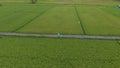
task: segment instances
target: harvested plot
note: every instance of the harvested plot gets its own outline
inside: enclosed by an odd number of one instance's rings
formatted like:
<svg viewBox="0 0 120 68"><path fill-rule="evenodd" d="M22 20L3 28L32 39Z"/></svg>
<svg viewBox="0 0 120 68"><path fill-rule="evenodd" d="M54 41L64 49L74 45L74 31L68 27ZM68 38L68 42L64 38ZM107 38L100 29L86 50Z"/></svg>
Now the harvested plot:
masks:
<svg viewBox="0 0 120 68"><path fill-rule="evenodd" d="M120 35L120 30L119 32L120 26L119 28L120 22L120 17L114 15L110 13L103 11L102 8L106 8L108 7L100 6L88 6L82 5L84 6L79 7L81 6L78 6L79 12L81 14L79 14L81 18L82 22L84 25L85 31L86 29L87 34L94 35ZM117 13L119 10L116 10Z"/></svg>
<svg viewBox="0 0 120 68"><path fill-rule="evenodd" d="M36 68L34 67L44 68L48 68L52 67L59 68L80 68L78 67L85 68L89 68L87 67L94 68L100 68L98 67L110 68L119 67L120 63L120 54L119 49L120 51L120 46L118 45L116 41L100 40L93 40L67 39L62 39L44 38L38 38L16 37L4 37L0 38L0 48L3 48L1 49L0 50L0 67L12 67L14 66L16 68L23 67L21 68L27 67L31 67Z"/></svg>
<svg viewBox="0 0 120 68"><path fill-rule="evenodd" d="M17 31L18 32L23 32L32 33L30 32L35 33L51 33L55 34L55 33L70 34L83 34L83 32L79 23L77 22L79 22L75 12L74 7L70 6L56 6L56 7L50 10L41 16L37 18L29 24Z"/></svg>

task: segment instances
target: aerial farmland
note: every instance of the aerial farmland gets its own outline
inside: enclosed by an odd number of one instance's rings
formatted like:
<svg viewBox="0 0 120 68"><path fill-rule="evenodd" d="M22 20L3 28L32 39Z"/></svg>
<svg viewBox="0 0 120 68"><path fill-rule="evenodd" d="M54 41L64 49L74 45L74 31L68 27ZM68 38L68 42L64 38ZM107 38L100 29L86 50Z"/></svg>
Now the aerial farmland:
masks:
<svg viewBox="0 0 120 68"><path fill-rule="evenodd" d="M120 1L118 0L0 0L0 68L120 68Z"/></svg>

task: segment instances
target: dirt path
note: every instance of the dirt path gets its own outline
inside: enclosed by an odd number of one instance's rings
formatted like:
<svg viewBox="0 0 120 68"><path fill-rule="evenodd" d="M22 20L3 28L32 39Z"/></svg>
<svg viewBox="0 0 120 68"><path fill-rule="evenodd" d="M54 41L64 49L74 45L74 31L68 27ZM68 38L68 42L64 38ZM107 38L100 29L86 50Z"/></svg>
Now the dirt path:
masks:
<svg viewBox="0 0 120 68"><path fill-rule="evenodd" d="M85 35L59 35L55 34L57 35L53 34L36 34L22 33L16 33L4 32L0 32L0 36L14 36L27 37L42 37L55 38L70 38L83 39L95 39L108 40L120 40L120 36L99 36Z"/></svg>

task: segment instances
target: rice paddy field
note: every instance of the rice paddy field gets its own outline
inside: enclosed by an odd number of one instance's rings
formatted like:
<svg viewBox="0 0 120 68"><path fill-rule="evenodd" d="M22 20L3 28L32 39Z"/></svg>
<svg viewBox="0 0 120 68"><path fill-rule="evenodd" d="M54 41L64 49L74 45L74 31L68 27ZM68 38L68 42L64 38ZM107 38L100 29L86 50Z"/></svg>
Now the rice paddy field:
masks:
<svg viewBox="0 0 120 68"><path fill-rule="evenodd" d="M105 5L97 4L99 5L89 4L76 4L78 5L70 4L47 4L49 3L42 4L38 2L39 3L34 5L27 2L20 2L14 1L18 3L9 2L11 3L6 2L8 3L1 2L2 6L0 6L0 31L3 32L16 32L33 33L41 33L54 34L58 33L67 34L81 34L98 35L120 35L120 30L119 32L120 26L119 28L120 22L120 9L115 6L116 5ZM82 26L81 24L82 22Z"/></svg>
<svg viewBox="0 0 120 68"><path fill-rule="evenodd" d="M120 36L120 8L119 8L115 6L120 5L120 1L118 0L38 0L36 4L31 4L30 0L0 0L0 32L20 33L37 34L55 34L59 33L65 35L69 34L70 35L83 35L104 36ZM8 36L0 36L0 68L120 68L120 40L108 40L90 39L86 39L54 38L31 37L26 37Z"/></svg>
<svg viewBox="0 0 120 68"><path fill-rule="evenodd" d="M95 40L77 39L63 39L47 38L43 38L25 37L1 37L0 40L0 67L3 68L51 68L49 67L54 68L119 68L120 66L120 45L117 43L120 43L119 41L111 40Z"/></svg>

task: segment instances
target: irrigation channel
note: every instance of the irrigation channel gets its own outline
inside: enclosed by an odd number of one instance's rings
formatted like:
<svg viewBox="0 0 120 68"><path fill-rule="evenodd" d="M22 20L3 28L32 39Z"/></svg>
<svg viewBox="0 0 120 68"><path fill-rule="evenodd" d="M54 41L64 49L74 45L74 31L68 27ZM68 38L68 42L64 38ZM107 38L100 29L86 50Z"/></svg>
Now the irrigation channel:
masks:
<svg viewBox="0 0 120 68"><path fill-rule="evenodd" d="M60 35L56 34L34 34L24 33L20 33L6 32L0 32L0 36L14 36L27 37L41 37L54 38L69 38L82 39L94 39L107 40L120 40L120 36L101 36L87 35L64 35L58 34Z"/></svg>

